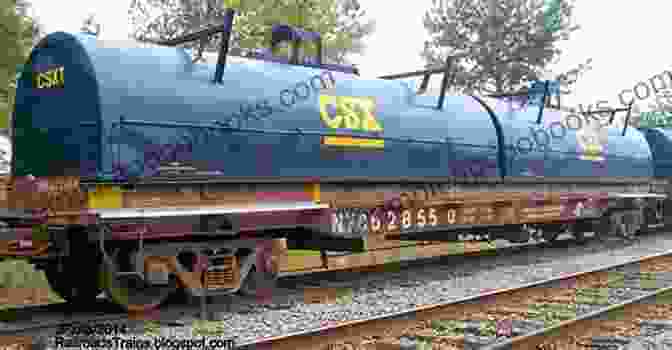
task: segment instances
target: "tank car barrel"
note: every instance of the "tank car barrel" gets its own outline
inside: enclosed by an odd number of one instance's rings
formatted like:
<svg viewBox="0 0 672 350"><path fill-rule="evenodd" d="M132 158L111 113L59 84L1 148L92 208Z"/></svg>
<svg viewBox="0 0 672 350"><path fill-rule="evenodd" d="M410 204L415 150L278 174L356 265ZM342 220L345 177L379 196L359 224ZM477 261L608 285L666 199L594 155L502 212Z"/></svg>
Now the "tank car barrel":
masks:
<svg viewBox="0 0 672 350"><path fill-rule="evenodd" d="M327 136L341 136L345 137L367 139L371 137L370 135L353 134L343 131L318 131L304 130L300 128L292 130L249 128L240 128L217 124L207 125L209 124L200 124L180 122L157 122L153 121L122 119L119 124L145 126L150 126L168 128L178 128L182 127L193 128L205 128L215 130L229 131L233 130L250 133L263 134L290 135L304 135ZM444 139L415 138L411 139L402 137L390 137L378 136L377 139L401 142L429 144L443 144L451 142L451 136Z"/></svg>
<svg viewBox="0 0 672 350"><path fill-rule="evenodd" d="M544 96L541 105L518 106L526 103L471 95L446 95L455 62L467 54L450 55L442 67L366 79L352 76L352 68L293 59L287 62L264 56L226 61L235 12L228 9L222 24L152 45L122 46L88 35L57 32L44 37L27 63L35 74L22 74L17 87L13 131L12 177L6 201L18 209L33 210L40 224L29 254L10 239L0 239L0 256L26 256L43 260L48 281L66 300L94 300L102 288L117 303L132 311L155 308L180 286L194 296L242 292L262 296L267 285L277 278L281 259L289 260L288 248L321 251L316 260L301 261L301 271L333 267L334 259L325 252L367 252L369 260L357 266L387 263L385 249L406 247L406 241L461 241L499 239L522 243L534 238L552 241L565 230L581 242L587 233L633 235L646 225L663 223L664 195L651 192L652 180L660 181L672 174L672 133L662 129L636 129L623 136L606 128L584 127L583 113L546 106L547 96L560 94L554 84L540 82L521 94ZM207 38L222 32L217 64L194 64L185 50L173 46ZM435 73L443 74L439 96L421 96L406 82L389 80L423 76L421 92ZM287 26L275 39L307 40L319 36ZM446 255L434 246L413 258ZM47 254L34 247L50 244ZM69 78L68 89L64 89L64 74Z"/></svg>

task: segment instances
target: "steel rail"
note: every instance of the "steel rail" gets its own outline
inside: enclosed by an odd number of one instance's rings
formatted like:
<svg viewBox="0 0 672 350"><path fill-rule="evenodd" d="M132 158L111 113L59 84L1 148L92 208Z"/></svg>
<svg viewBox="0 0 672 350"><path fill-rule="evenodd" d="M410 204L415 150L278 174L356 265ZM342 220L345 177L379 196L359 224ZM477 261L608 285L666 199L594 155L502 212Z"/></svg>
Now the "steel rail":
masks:
<svg viewBox="0 0 672 350"><path fill-rule="evenodd" d="M237 344L237 349L244 350L277 349L289 349L293 350L308 349L320 349L334 343L338 343L362 334L371 334L371 328L375 328L378 334L382 334L387 330L392 329L396 322L399 328L399 323L418 322L429 317L434 313L438 314L445 308L463 304L472 303L484 298L489 297L508 294L525 289L542 286L591 274L659 258L672 255L672 250L661 253L637 258L622 263L602 266L590 270L530 283L518 287L508 288L466 297L450 302L423 306L413 309L360 320L344 322L331 326L264 339L257 341Z"/></svg>
<svg viewBox="0 0 672 350"><path fill-rule="evenodd" d="M11 314L33 313L42 317L47 317L53 314L53 319L41 321L26 321L21 317L14 321L0 320L0 336L32 334L42 330L54 328L63 325L69 325L94 322L128 321L128 313L121 311L117 312L113 305L101 305L101 310L91 310L95 315L87 315L77 312L77 318L69 317L66 311L60 308L68 308L67 303L60 303L13 308L0 310L0 316ZM393 262L386 264L333 269L312 272L280 273L277 290L280 292L275 295L281 298L293 295L299 292L299 288L305 288L313 282L320 282L321 287L330 288L330 282L345 274L356 273L360 275L364 273L376 273L385 272L385 265L396 264ZM494 252L498 255L508 256L522 253L546 246L545 242L534 242L498 248L491 248L474 251L469 251L459 254L404 260L399 261L402 266L410 268L428 264L441 264L447 259L459 259L467 257L472 258L484 256L489 256ZM574 242L572 239L564 239L553 242L554 246L563 247ZM186 305L178 304L176 305L163 305L168 308L167 312L175 311L170 307L181 308L175 312L184 312L181 307ZM194 304L185 307L195 310L198 306ZM251 299L243 296L240 300Z"/></svg>
<svg viewBox="0 0 672 350"><path fill-rule="evenodd" d="M93 315L87 315L79 310L70 312L66 311L68 307L67 303L61 303L59 304L51 304L8 309L0 311L3 319L0 328L0 336L29 334L46 329L55 328L62 325L70 325L94 322L105 322L125 320L128 316L128 313L122 312L114 312L115 307L110 304L99 305L101 310L92 310ZM31 319L30 323L23 319L25 317L17 317L21 320L6 320L10 315L15 316L25 316L31 313ZM53 318L44 320L32 322L33 316L50 317ZM20 323L17 327L13 323Z"/></svg>
<svg viewBox="0 0 672 350"><path fill-rule="evenodd" d="M536 349L536 346L541 344L548 340L551 334L560 332L578 324L584 321L593 320L618 310L624 309L626 307L667 293L672 292L672 286L667 286L641 296L630 299L608 307L591 312L574 319L565 321L553 326L541 329L531 333L512 338L512 339L485 347L484 350L500 350L523 349Z"/></svg>
<svg viewBox="0 0 672 350"><path fill-rule="evenodd" d="M58 310L51 311L56 319L28 323L19 321L20 325L13 326L11 321L0 322L0 336L32 334L63 325L116 321L127 322L133 317L126 312L107 314L100 314L100 312L109 312L104 310L92 311L98 314L88 316L81 314L76 318L69 317L68 313L58 309L62 307L68 307L66 303L62 303L0 310L0 315L15 312L25 312L35 308L35 312L48 314L49 311L38 309L47 307L51 307ZM274 344L293 337L303 337L317 335L324 331L330 332L334 329L345 327L359 327L363 323L377 320L397 318L406 315L412 318L415 313L440 307L478 299L486 296L518 290L522 288L516 287L464 298L447 304L432 305L409 311L404 311L369 319L344 322L332 327L326 327L310 331L290 334L266 339L260 342L253 342L240 344L240 349L257 349L258 345L263 349L266 344ZM448 258L478 257L495 252L499 255L514 255L537 248L547 246L546 242L534 242L498 248L492 248L452 255L432 257L399 261L404 265L410 267L423 264L441 262ZM381 272L383 267L390 264L355 267L314 272L307 274L298 273L280 275L280 281L284 284L297 284L305 286L307 276L312 281L316 279L332 279L331 275L346 273L372 273ZM580 275L629 264L647 259L670 254L666 252L619 264L601 267L590 271L565 276L562 278L571 278ZM527 284L523 288L554 282L559 279L550 279L544 281ZM562 247L575 241L571 239L564 239L551 243L556 247L559 242ZM288 295L297 293L296 288L286 288L278 288ZM184 311L180 303L176 312L180 313ZM187 308L194 308L197 306L191 305ZM325 287L329 287L328 280ZM159 320L159 324L166 323Z"/></svg>

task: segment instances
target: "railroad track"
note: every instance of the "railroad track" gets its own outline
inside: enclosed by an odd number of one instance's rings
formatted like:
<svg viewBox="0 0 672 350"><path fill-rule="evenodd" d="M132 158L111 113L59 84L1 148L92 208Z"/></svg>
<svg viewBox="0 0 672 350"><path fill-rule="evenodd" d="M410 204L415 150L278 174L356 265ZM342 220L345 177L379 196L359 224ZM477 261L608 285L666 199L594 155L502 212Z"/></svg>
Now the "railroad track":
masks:
<svg viewBox="0 0 672 350"><path fill-rule="evenodd" d="M623 301L607 307L532 333L519 336L498 344L488 347L487 350L528 349L558 350L563 349L588 349L592 348L615 349L669 349L672 345L672 282L667 275L668 279L663 279L665 286L648 286L652 290L640 296ZM670 266L664 266L661 270L670 271Z"/></svg>
<svg viewBox="0 0 672 350"><path fill-rule="evenodd" d="M152 315L130 315L120 311L115 306L101 300L101 301L87 310L72 310L68 304L57 304L16 309L0 312L0 336L11 335L22 335L34 337L39 334L46 338L52 337L61 325L104 323L126 323L139 334L144 333L145 320L152 320L161 325L179 327L184 325L173 321L181 315L199 313L200 303L183 304L178 300L163 306L160 313ZM389 271L389 265L380 265L372 267L335 271L320 272L309 275L286 276L280 279L277 293L274 293L274 299L297 294L316 286L327 287L334 283L342 285L344 281L353 284L357 284L357 279L368 274L374 274L385 271ZM450 265L466 257L474 259L485 256L505 257L532 251L541 247L537 243L526 244L466 253L462 255L447 256L422 260L401 262L396 266L403 267L423 266L429 263L433 264ZM237 303L249 298L237 297L217 297L210 303L215 304L227 304ZM570 248L577 244L571 240L558 240L551 246L557 249ZM551 245L542 243L541 248L547 248Z"/></svg>
<svg viewBox="0 0 672 350"><path fill-rule="evenodd" d="M287 274L278 280L277 288L273 294L273 298L281 301L288 297L303 294L308 290L324 290L353 287L357 285L359 280L363 280L370 276L401 269L410 269L422 267L429 265L436 266L452 266L460 262L464 259L476 259L486 257L508 257L530 253L538 249L570 249L580 244L571 239L563 239L552 243L538 242L512 245L507 247L493 248L467 252L457 255L451 255L414 260L409 260L373 266L352 268L304 274ZM235 296L236 300L254 300L254 298L242 296ZM592 243L600 244L597 240Z"/></svg>
<svg viewBox="0 0 672 350"><path fill-rule="evenodd" d="M129 315L102 298L97 303L88 307L84 310L75 308L67 303L31 306L2 310L0 312L0 336L15 335L35 336L39 334L52 333L60 326L65 325L112 322L121 323L129 321ZM471 252L460 255L447 256L368 267L312 273L308 275L287 275L279 278L277 291L273 295L274 300L279 300L302 293L307 289L318 287L341 286L345 283L356 284L358 279L390 270L390 264L397 268L409 268L428 265L451 265L465 258L477 259L486 256L506 257L524 253L541 248L537 242L507 247ZM197 298L189 300L174 298L171 302L162 306L161 312L156 315L131 315L132 322L138 319L158 320L160 324L171 324L170 320L175 319L174 315L200 312L200 300ZM243 302L258 302L252 298L241 296L225 296L221 297L212 297L209 305L233 304ZM570 248L576 244L571 240L558 240L552 246L557 249ZM542 248L548 248L548 244L541 243Z"/></svg>
<svg viewBox="0 0 672 350"><path fill-rule="evenodd" d="M530 349L556 350L567 349L589 349L593 348L612 349L669 349L672 343L672 287L657 289L642 296L619 303L606 309L593 312L578 318L564 322L556 326L543 329L534 333L517 337L505 342L488 347L487 350Z"/></svg>
<svg viewBox="0 0 672 350"><path fill-rule="evenodd" d="M598 343L570 337L571 331L582 330L596 335L609 330L619 337L635 335L634 319L616 320L609 325L600 327L594 320L607 317L608 313L631 306L635 303L648 308L648 312L632 313L628 315L649 316L654 320L661 315L664 308L668 319L672 314L669 302L672 289L672 251L627 262L529 284L522 287L493 291L447 303L420 307L416 309L365 320L341 323L305 332L267 339L253 343L239 344L239 349L297 349L326 350L437 349L569 349L588 348ZM663 305L643 304L642 301L654 299L664 294L668 302ZM588 330L582 324L591 320L598 325ZM620 324L621 328L615 328L614 324ZM631 324L630 329L622 324Z"/></svg>

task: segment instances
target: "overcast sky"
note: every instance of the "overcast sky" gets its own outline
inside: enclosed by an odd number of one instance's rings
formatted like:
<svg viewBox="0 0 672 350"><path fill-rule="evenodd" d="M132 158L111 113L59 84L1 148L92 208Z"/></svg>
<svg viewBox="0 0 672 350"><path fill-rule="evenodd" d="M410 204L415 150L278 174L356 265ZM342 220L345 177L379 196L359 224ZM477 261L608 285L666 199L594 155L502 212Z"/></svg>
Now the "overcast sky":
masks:
<svg viewBox="0 0 672 350"><path fill-rule="evenodd" d="M630 89L639 81L647 81L651 76L672 67L667 37L669 32L667 25L672 8L672 1L662 0L614 1L604 0L577 0L575 22L583 27L575 33L573 38L562 44L564 54L556 67L558 72L571 68L591 57L593 58L593 70L584 75L577 85L573 96L564 97L563 105L592 104L599 100L608 100L610 106L619 107L617 94L624 89ZM414 6L392 6L393 0L360 0L363 7L377 22L377 31L366 40L367 50L363 56L355 58L363 77L373 77L385 74L416 70L423 67L419 54L427 34L422 25L422 14L431 6L432 0L394 1ZM128 37L130 27L127 20L127 12L130 0L32 0L34 14L49 32L60 30L78 31L87 14L94 14L102 27L101 38L119 39Z"/></svg>

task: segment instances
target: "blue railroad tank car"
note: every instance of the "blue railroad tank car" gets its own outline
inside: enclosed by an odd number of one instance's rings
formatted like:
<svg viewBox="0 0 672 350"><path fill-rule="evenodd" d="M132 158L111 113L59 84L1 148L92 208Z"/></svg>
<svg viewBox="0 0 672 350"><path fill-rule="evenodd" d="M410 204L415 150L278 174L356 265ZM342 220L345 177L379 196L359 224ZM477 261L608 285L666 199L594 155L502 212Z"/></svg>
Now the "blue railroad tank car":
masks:
<svg viewBox="0 0 672 350"><path fill-rule="evenodd" d="M633 234L645 226L661 222L659 202L666 196L650 192L651 179L662 172L664 137L653 150L646 144L657 137L630 129L624 134L566 129L562 138L551 136L549 144L533 140L561 123L562 113L536 107L513 113L498 99L474 96L445 96L451 66L371 79L361 79L353 68L321 63L321 36L286 26L273 27L272 47L282 41L317 40L319 52L315 61L283 60L260 53L253 58L226 61L233 12L228 10L225 24L155 45L101 40L91 35L60 33L49 34L33 50L18 85L13 122L12 182L10 201L24 216L42 220L44 238L32 236L33 248L23 251L15 238L0 239L0 256L27 256L39 261L54 289L67 300L92 300L104 288L114 301L132 311L156 307L181 285L193 296L241 292L257 294L278 276L279 238L291 248L361 251L399 247L399 239L443 241L494 239L525 242L532 237L553 241L564 231L583 241L587 232ZM222 44L216 65L193 63L185 50L169 47L222 32ZM411 84L398 79L424 75L423 87L433 73L445 73L440 96L424 96ZM77 271L81 277L74 282L67 277Z"/></svg>
<svg viewBox="0 0 672 350"><path fill-rule="evenodd" d="M68 170L81 170L80 176L114 177L123 168L132 177L156 176L159 170L155 159L146 159L154 146L181 145L178 151L159 159L160 163L179 162L194 167L196 173L216 174L233 178L294 177L376 178L439 177L449 174L454 159L497 159L496 134L490 115L477 101L467 96L446 97L442 112L432 109L403 82L357 79L342 73L270 62L259 63L228 63L222 84L211 84L209 80L215 66L192 63L184 50L164 47L118 47L91 36L56 33L45 38L46 46L35 50L31 58L34 68L57 61L67 77L67 88L46 94L40 89L26 89L30 76L21 79L17 101L17 175L56 176L69 174ZM339 141L367 146L370 151L325 155L325 148L343 148ZM258 106L267 114L250 117L241 113L241 107ZM22 147L21 143L51 145L62 139L69 140L60 147ZM49 129L49 134L38 133L42 129ZM348 136L368 136L353 140Z"/></svg>
<svg viewBox="0 0 672 350"><path fill-rule="evenodd" d="M643 135L635 129L629 129L624 136L618 128L601 126L601 120L550 108L545 109L539 124L537 123L541 106L530 105L518 110L512 108L511 103L500 99L489 98L484 100L497 116L505 135L505 161L507 166L507 175L513 177L530 176L584 178L595 177L626 177L646 181L653 176L652 155L647 142Z"/></svg>
<svg viewBox="0 0 672 350"><path fill-rule="evenodd" d="M651 158L645 139L635 131L621 137L613 128L592 146L580 140L599 139L601 135L578 135L583 130L555 129L562 138L540 133L534 123L540 107L532 107L513 113L500 103L489 101L493 115L470 96L448 96L439 110L432 108L433 98L417 95L403 82L359 79L342 73L270 62L257 64L246 62L228 64L222 84L209 84L209 77L216 67L192 63L185 50L162 47L147 47L111 45L92 36L55 33L45 39L48 44L32 53L33 71L57 61L61 74L68 72L68 88L44 93L43 89L25 89L26 84L34 83L27 74L21 81L17 104L17 130L21 130L17 143L58 144L49 138L70 140L60 148L45 152L39 147L19 147L16 175L57 176L79 168L78 175L102 177L117 175L122 168L131 176L152 176L158 173L158 162L188 162L199 172L237 178L278 177L397 178L406 177L445 177L464 158L494 165L487 168L491 176L539 176L529 169L531 164L544 164L540 170L546 176L577 177L593 176L652 177ZM324 150L331 140L338 147L346 143L382 150L378 152L343 152L336 156L324 156ZM161 159L150 159L151 146L182 144L179 150ZM547 111L541 129L551 130L566 118L556 111ZM593 162L604 159L606 170L597 176ZM534 138L549 138L549 149L541 149ZM240 113L247 106L260 107L256 115ZM49 135L40 135L35 129L50 129ZM593 146L600 155L587 156Z"/></svg>
<svg viewBox="0 0 672 350"><path fill-rule="evenodd" d="M669 149L672 144L672 131L660 128L640 128L638 131L645 137L652 153L654 174L656 181L652 182L652 187L658 192L668 194L671 192L669 180L672 175L672 154ZM668 201L661 203L650 203L649 207L657 206L656 210L650 213L650 221L658 220L662 220L665 225L669 225L672 217L672 205L667 205Z"/></svg>
<svg viewBox="0 0 672 350"><path fill-rule="evenodd" d="M672 174L672 152L669 151L672 149L672 131L660 128L655 128L651 129L640 129L641 133L646 139L650 147L653 158L653 164L655 176L661 178L669 178Z"/></svg>

